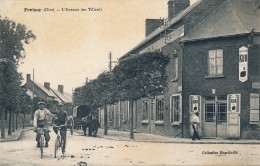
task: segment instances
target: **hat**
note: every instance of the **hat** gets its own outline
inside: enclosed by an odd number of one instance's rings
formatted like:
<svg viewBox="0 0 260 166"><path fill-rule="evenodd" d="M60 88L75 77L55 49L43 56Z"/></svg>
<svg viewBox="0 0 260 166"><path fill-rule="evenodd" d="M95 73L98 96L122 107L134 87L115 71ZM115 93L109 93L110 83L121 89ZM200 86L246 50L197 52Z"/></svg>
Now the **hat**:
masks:
<svg viewBox="0 0 260 166"><path fill-rule="evenodd" d="M39 105L41 104L46 105L43 101L39 101L41 102L38 102L38 106Z"/></svg>
<svg viewBox="0 0 260 166"><path fill-rule="evenodd" d="M58 106L64 106L64 104L63 103L59 103Z"/></svg>

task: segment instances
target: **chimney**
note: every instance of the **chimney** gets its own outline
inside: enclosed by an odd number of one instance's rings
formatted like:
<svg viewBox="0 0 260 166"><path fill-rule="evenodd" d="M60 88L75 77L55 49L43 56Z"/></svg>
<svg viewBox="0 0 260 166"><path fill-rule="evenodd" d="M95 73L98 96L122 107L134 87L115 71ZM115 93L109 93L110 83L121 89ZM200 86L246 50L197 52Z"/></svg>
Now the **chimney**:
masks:
<svg viewBox="0 0 260 166"><path fill-rule="evenodd" d="M28 74L26 76L26 82L32 81L31 80L31 76L32 75Z"/></svg>
<svg viewBox="0 0 260 166"><path fill-rule="evenodd" d="M62 85L58 85L58 91L63 94L64 86Z"/></svg>
<svg viewBox="0 0 260 166"><path fill-rule="evenodd" d="M145 35L146 37L157 28L161 26L163 24L163 20L161 19L146 19L145 22L146 26L145 24L146 28L146 33Z"/></svg>
<svg viewBox="0 0 260 166"><path fill-rule="evenodd" d="M183 10L187 8L190 4L190 0L169 0L168 3L168 18L169 20L176 16L177 15Z"/></svg>
<svg viewBox="0 0 260 166"><path fill-rule="evenodd" d="M44 82L44 87L49 90L50 90L50 83L48 82Z"/></svg>

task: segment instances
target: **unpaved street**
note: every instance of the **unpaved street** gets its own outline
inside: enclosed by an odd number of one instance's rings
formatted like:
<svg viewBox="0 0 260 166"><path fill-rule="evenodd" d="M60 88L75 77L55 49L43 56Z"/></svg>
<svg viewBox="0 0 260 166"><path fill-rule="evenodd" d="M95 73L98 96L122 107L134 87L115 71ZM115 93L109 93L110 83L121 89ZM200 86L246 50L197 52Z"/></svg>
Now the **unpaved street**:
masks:
<svg viewBox="0 0 260 166"><path fill-rule="evenodd" d="M40 150L36 148L35 133L28 131L23 134L21 141L5 142L0 143L0 165L8 166L21 165L27 166L30 165L40 166L51 165L56 165L73 166L80 162L85 162L89 165L260 165L260 145L244 145L222 144L188 144L158 143L147 143L123 141L117 141L100 138L88 137L76 133L72 136L68 133L68 139L66 157L63 159L59 157L55 159L53 156L54 148L54 140L55 136L53 130L51 133L51 141L49 147L44 149L44 158L40 160ZM220 150L224 153L228 154L220 154Z"/></svg>

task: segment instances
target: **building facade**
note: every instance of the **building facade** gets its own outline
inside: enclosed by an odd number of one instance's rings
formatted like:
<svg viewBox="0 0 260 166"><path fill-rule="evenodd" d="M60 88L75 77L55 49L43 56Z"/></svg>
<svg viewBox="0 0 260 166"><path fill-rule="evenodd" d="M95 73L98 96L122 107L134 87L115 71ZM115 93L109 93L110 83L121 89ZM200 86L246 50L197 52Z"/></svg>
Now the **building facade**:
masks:
<svg viewBox="0 0 260 166"><path fill-rule="evenodd" d="M257 132L257 126L259 119L259 89L260 85L259 46L259 38L258 34L260 25L259 16L259 0L200 0L190 6L189 1L169 0L168 5L168 20L160 20L150 19L146 21L146 39L120 58L121 60L134 54L141 54L146 52L161 51L165 56L169 56L171 60L167 68L167 73L168 79L164 94L140 99L134 102L134 128L136 132L144 132L170 136L175 137L190 137L191 132L190 121L190 116L199 110L202 127L200 133L201 137L240 138L253 138ZM129 105L128 101L122 101L112 106L109 106L108 113L109 128L119 130L129 130ZM103 123L103 110L101 110L100 119L102 125Z"/></svg>

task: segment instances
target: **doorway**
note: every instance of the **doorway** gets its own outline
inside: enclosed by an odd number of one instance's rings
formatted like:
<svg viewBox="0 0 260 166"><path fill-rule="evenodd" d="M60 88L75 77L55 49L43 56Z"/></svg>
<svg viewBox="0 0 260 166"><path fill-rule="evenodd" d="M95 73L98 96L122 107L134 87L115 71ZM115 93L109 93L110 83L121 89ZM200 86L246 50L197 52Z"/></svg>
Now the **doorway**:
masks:
<svg viewBox="0 0 260 166"><path fill-rule="evenodd" d="M227 136L227 96L208 96L204 97L204 109L203 113L205 113L202 115L204 120L203 127L203 136L206 137L213 137L226 138Z"/></svg>

